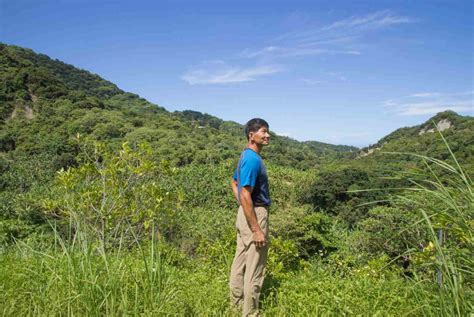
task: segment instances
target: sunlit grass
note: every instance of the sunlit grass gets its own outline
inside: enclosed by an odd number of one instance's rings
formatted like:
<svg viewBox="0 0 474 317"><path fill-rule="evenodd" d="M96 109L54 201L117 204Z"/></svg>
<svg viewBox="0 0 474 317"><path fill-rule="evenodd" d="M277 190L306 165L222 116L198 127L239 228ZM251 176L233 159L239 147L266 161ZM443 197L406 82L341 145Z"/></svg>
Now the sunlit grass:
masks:
<svg viewBox="0 0 474 317"><path fill-rule="evenodd" d="M107 239L101 239L105 233L89 229L76 208L71 208L69 228L64 228L64 220L60 222L61 232L52 221L53 241L51 245L17 241L16 245L3 249L0 255L0 314L7 316L89 316L108 315L159 316L168 315L191 316L233 316L228 299L228 277L232 254L234 232L221 228L222 233L210 236L213 227L207 227L209 220L217 212L202 207L187 211L196 214L188 220L186 239L192 239L192 254L182 252L163 237L155 234L154 224L137 236L131 227L122 231L124 241L116 235L111 245L105 245ZM411 180L412 186L386 199L403 210L420 214L417 224L427 231L432 248L422 240L424 251L415 248L406 252L412 261L408 276L406 271L398 269L385 256L357 267L342 257L348 254L340 253L331 259L311 259L300 262L297 251L293 256L296 267L288 270L280 256L294 253L284 251L285 241L275 239L265 288L262 297L262 313L268 316L315 316L319 315L380 316L464 316L473 311L473 268L474 200L471 179L459 164L446 143L447 149L452 154L451 163L411 153L424 163L424 171ZM437 235L441 228L446 238L441 241ZM439 285L436 280L436 271L441 273L442 278Z"/></svg>
<svg viewBox="0 0 474 317"><path fill-rule="evenodd" d="M421 214L435 251L433 265L437 271L436 280L439 285L437 289L439 296L440 309L436 310L429 306L423 306L424 315L463 316L474 311L472 282L474 282L474 206L473 181L459 163L442 134L439 133L451 157L452 163L421 155L411 154L422 161L427 172L421 181L411 180L413 187L406 190L413 192L409 194L396 195L395 203L400 203L405 206L410 206L415 211ZM427 277L416 274L415 278L420 281ZM424 297L420 295L419 299L423 301Z"/></svg>

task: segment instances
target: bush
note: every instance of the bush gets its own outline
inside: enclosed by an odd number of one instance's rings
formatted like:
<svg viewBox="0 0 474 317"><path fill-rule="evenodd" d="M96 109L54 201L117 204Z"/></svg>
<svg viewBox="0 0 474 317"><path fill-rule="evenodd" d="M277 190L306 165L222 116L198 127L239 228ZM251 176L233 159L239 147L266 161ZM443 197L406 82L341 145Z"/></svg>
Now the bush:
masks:
<svg viewBox="0 0 474 317"><path fill-rule="evenodd" d="M402 209L391 207L379 206L369 210L369 217L358 224L357 229L351 236L348 242L355 252L359 254L364 254L367 260L385 255L407 267L410 261L406 250L416 249L425 244L428 239L428 233L424 227L420 222L421 218L412 210Z"/></svg>
<svg viewBox="0 0 474 317"><path fill-rule="evenodd" d="M86 149L84 154L85 160L79 167L60 171L57 175L55 183L48 197L43 200L43 206L51 217L59 218L67 230L73 235L73 239L85 239L76 235L80 233L93 237L100 243L102 247L115 246L120 243L131 244L136 240L140 240L154 227L158 234L166 237L171 235L176 226L175 216L179 208L178 193L168 191L160 184L160 180L172 174L172 170L154 160L151 150L145 145L133 151L127 144L123 144L122 150L117 154L105 150L105 145L95 142L91 148Z"/></svg>

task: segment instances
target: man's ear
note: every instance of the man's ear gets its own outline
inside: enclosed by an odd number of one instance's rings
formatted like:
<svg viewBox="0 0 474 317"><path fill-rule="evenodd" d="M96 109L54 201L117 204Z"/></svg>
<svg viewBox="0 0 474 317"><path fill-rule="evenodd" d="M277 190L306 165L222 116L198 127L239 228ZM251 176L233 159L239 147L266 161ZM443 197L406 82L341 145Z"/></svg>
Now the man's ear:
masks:
<svg viewBox="0 0 474 317"><path fill-rule="evenodd" d="M249 135L249 140L252 141L253 140L254 132L250 132Z"/></svg>

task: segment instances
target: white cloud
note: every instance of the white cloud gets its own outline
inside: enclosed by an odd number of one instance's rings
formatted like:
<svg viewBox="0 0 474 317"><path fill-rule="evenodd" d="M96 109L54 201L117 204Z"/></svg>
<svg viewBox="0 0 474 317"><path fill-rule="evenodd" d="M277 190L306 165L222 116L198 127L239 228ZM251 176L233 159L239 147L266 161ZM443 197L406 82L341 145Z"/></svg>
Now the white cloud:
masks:
<svg viewBox="0 0 474 317"><path fill-rule="evenodd" d="M254 59L261 62L265 61L263 66L248 67L236 66L229 66L221 61L213 64L201 65L193 68L180 77L191 85L200 84L220 84L237 82L252 81L259 77L274 74L282 71L282 67L274 65L274 59L322 55L340 55L355 56L363 54L357 47L358 41L364 33L389 26L414 22L412 18L397 15L389 11L379 11L367 15L339 20L323 26L310 26L307 17L298 21L301 12L294 12L289 17L288 24L297 26L295 31L281 35L270 41L266 47L251 49L247 48L238 54L236 58ZM329 74L329 76L345 82L345 77L341 75Z"/></svg>
<svg viewBox="0 0 474 317"><path fill-rule="evenodd" d="M347 78L343 75L341 73L335 72L329 72L328 75L341 81L347 81Z"/></svg>
<svg viewBox="0 0 474 317"><path fill-rule="evenodd" d="M236 66L230 66L225 63L220 61L218 62L205 63L193 68L180 77L191 85L202 84L222 84L239 82L254 81L258 77L277 73L283 71L283 68L277 65L267 65L243 68Z"/></svg>
<svg viewBox="0 0 474 317"><path fill-rule="evenodd" d="M358 48L361 41L361 37L368 32L377 30L385 27L415 22L415 20L409 17L401 16L387 10L376 12L362 16L349 18L335 21L326 25L320 26L310 25L310 21L307 18L300 23L295 23L294 19L301 13L292 13L289 18L296 27L294 31L288 32L268 41L269 45L261 48L252 49L248 48L238 54L239 58L255 59L263 61L268 61L277 59L309 56L326 55L336 55L357 56L363 54ZM342 74L328 74L328 75L341 81L347 80Z"/></svg>
<svg viewBox="0 0 474 317"><path fill-rule="evenodd" d="M306 78L301 78L301 82L302 81L307 84L311 85L322 84L322 83L326 83L326 81L319 80Z"/></svg>
<svg viewBox="0 0 474 317"><path fill-rule="evenodd" d="M426 98L441 97L450 97L461 96L470 95L474 94L474 91L467 91L463 92L450 93L430 92L426 92L416 93L409 96L408 97Z"/></svg>
<svg viewBox="0 0 474 317"><path fill-rule="evenodd" d="M278 132L274 131L277 135L287 137L291 137L292 134L288 132Z"/></svg>
<svg viewBox="0 0 474 317"><path fill-rule="evenodd" d="M253 50L247 49L246 49L239 54L240 57L247 58L252 58L267 54L272 52L275 51L281 50L281 48L274 46L268 46L261 49L252 51Z"/></svg>
<svg viewBox="0 0 474 317"><path fill-rule="evenodd" d="M422 98L426 98L437 97L441 95L440 93L432 92L424 92L420 93L416 93L409 96L410 97Z"/></svg>
<svg viewBox="0 0 474 317"><path fill-rule="evenodd" d="M387 107L394 107L398 105L396 101L394 99L391 99L384 101L382 104Z"/></svg>
<svg viewBox="0 0 474 317"><path fill-rule="evenodd" d="M372 29L376 29L392 25L399 24L410 23L414 22L414 19L407 17L402 16L398 16L387 10L379 11L365 16L359 17L351 17L347 19L340 20L325 26L320 29L325 31L329 30L342 29L350 29L352 30L357 29L365 30Z"/></svg>
<svg viewBox="0 0 474 317"><path fill-rule="evenodd" d="M240 53L240 57L249 58L253 58L262 56L283 57L309 56L313 55L330 54L360 55L361 53L356 50L332 50L320 48L312 48L307 46L293 47L285 47L269 46L262 49L253 51L247 49Z"/></svg>
<svg viewBox="0 0 474 317"><path fill-rule="evenodd" d="M451 110L457 112L474 112L474 106L467 102L458 103L453 105L445 105L434 103L429 103L409 104L401 105L398 114L402 116L430 115L434 115L434 114L448 110Z"/></svg>
<svg viewBox="0 0 474 317"><path fill-rule="evenodd" d="M451 110L457 112L461 112L474 113L474 102L472 98L466 99L466 95L472 95L472 91L468 92L443 93L437 92L424 92L412 94L398 99L399 100L393 99L387 100L382 103L385 107L390 108L390 111L398 115L405 116L431 115L448 110ZM425 101L419 102L421 97Z"/></svg>
<svg viewBox="0 0 474 317"><path fill-rule="evenodd" d="M387 9L383 11L379 11L362 16L356 16L336 21L326 25L320 26L307 26L298 30L288 32L277 37L275 41L287 41L300 44L305 43L310 43L314 45L343 44L347 44L353 42L365 33L378 30L386 27L417 22L413 18L397 15Z"/></svg>

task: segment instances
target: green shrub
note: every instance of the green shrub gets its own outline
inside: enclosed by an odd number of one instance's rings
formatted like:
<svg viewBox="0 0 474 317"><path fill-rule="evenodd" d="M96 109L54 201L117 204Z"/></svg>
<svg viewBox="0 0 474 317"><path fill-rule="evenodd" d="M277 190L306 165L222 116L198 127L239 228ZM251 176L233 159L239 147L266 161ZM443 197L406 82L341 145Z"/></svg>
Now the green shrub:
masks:
<svg viewBox="0 0 474 317"><path fill-rule="evenodd" d="M50 217L58 217L68 233L72 235L72 240L84 238L76 235L81 233L94 238L104 247L117 245L117 242L129 244L133 243L136 239L140 240L148 233L153 225L158 235L166 237L171 234L176 226L175 221L179 206L179 195L175 192L169 192L161 185L161 181L164 177L168 177L174 172L165 165L157 163L154 159L151 151L145 144L134 151L124 143L121 151L117 154L106 150L104 144L94 143L91 149L87 149L84 154L85 162L78 167L60 171L57 175L55 183L50 192L48 197L43 199L43 205Z"/></svg>

